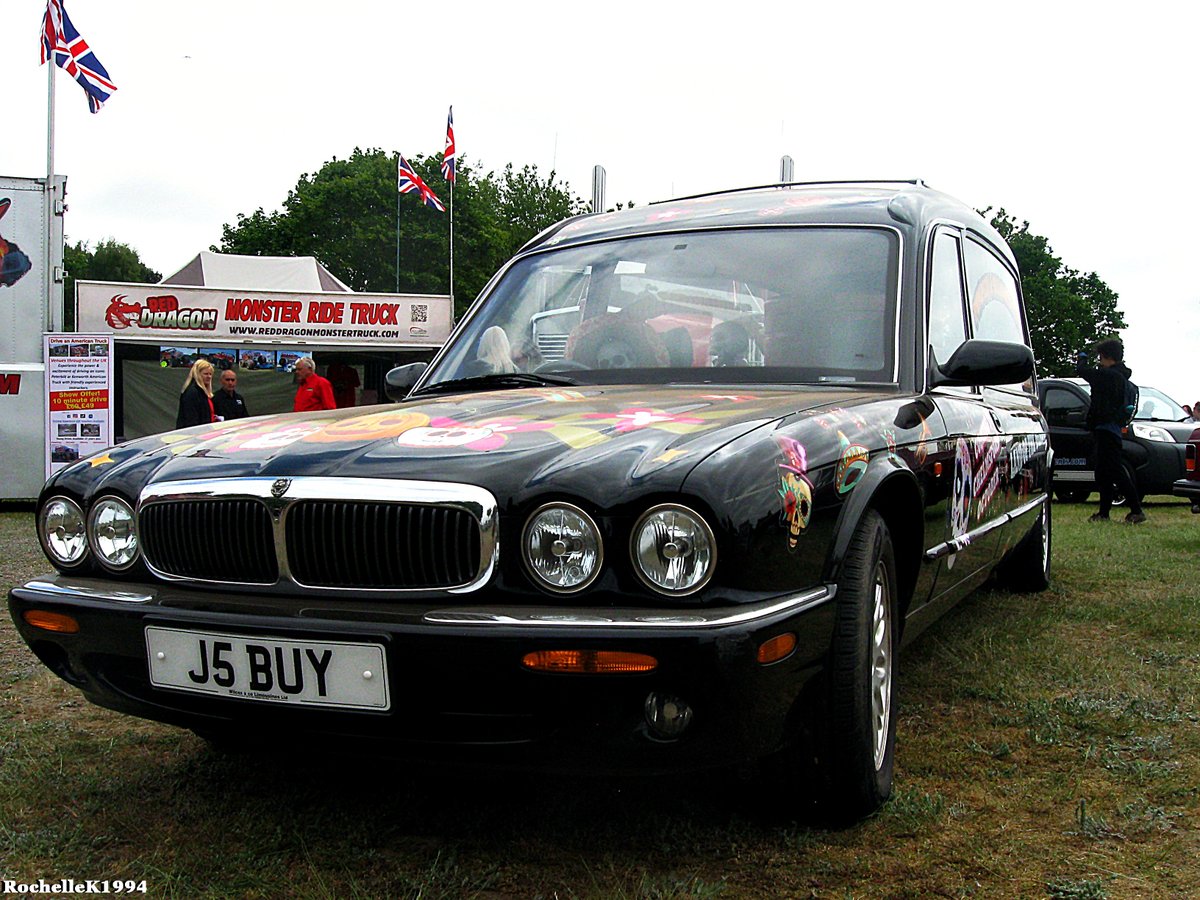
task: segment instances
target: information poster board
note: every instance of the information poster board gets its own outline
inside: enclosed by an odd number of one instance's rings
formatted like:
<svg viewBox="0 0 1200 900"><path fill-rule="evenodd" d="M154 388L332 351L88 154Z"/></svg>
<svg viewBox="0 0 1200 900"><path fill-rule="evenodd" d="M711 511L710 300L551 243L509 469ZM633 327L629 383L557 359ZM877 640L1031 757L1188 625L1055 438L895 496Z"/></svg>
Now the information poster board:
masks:
<svg viewBox="0 0 1200 900"><path fill-rule="evenodd" d="M45 334L44 341L46 407L46 478L67 465L113 445L113 340L111 335L70 334Z"/></svg>

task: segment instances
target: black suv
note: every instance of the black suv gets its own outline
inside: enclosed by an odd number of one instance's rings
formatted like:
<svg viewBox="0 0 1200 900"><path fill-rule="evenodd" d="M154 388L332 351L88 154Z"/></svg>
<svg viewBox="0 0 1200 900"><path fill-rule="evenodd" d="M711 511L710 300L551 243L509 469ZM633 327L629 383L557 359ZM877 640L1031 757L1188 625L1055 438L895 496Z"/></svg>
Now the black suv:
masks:
<svg viewBox="0 0 1200 900"><path fill-rule="evenodd" d="M1196 424L1176 402L1153 387L1139 386L1139 406L1132 424L1123 430L1123 458L1139 496L1172 493L1174 483L1184 477L1186 442ZM1090 403L1090 387L1082 378L1042 378L1038 384L1038 395L1048 424L1053 454L1053 484L1055 496L1062 502L1083 502L1096 490L1092 438L1085 424Z"/></svg>

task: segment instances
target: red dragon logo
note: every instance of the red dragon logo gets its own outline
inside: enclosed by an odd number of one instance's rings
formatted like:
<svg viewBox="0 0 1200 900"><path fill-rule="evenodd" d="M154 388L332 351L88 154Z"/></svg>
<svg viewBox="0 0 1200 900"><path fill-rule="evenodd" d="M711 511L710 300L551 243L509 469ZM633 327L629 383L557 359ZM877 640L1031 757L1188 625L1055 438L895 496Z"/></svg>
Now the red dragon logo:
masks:
<svg viewBox="0 0 1200 900"><path fill-rule="evenodd" d="M123 302L128 295L116 295L112 299L106 313L106 320L108 325L115 330L121 330L137 324L141 314L142 308L138 302L128 303Z"/></svg>

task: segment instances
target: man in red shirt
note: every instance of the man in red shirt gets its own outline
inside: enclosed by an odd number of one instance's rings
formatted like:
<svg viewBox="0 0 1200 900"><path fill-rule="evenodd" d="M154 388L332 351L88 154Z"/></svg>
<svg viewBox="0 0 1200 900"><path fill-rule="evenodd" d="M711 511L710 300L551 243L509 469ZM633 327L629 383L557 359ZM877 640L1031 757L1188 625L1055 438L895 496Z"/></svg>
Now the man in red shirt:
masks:
<svg viewBox="0 0 1200 900"><path fill-rule="evenodd" d="M294 369L298 379L298 387L294 403L294 412L302 412L336 409L331 385L328 380L315 373L315 363L311 357L303 357L295 363Z"/></svg>

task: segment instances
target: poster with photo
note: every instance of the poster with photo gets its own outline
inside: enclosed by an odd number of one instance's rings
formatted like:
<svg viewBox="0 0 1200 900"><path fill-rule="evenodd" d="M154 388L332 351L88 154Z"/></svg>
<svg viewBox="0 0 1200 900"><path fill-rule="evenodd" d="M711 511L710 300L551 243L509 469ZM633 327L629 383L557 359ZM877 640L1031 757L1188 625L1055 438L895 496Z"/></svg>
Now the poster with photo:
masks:
<svg viewBox="0 0 1200 900"><path fill-rule="evenodd" d="M275 368L275 351L252 348L240 350L239 365L243 370L269 370Z"/></svg>
<svg viewBox="0 0 1200 900"><path fill-rule="evenodd" d="M102 451L113 444L112 396L113 374L113 343L110 335L46 334L44 340L46 407L46 477L68 464Z"/></svg>
<svg viewBox="0 0 1200 900"><path fill-rule="evenodd" d="M160 346L160 364L165 368L187 368L192 365L198 352L197 347Z"/></svg>
<svg viewBox="0 0 1200 900"><path fill-rule="evenodd" d="M231 347L205 347L199 349L199 354L211 362L217 373L237 367L238 351Z"/></svg>
<svg viewBox="0 0 1200 900"><path fill-rule="evenodd" d="M281 371L288 372L292 372L297 361L307 355L312 355L308 351L298 350L279 350L277 354L277 368Z"/></svg>

